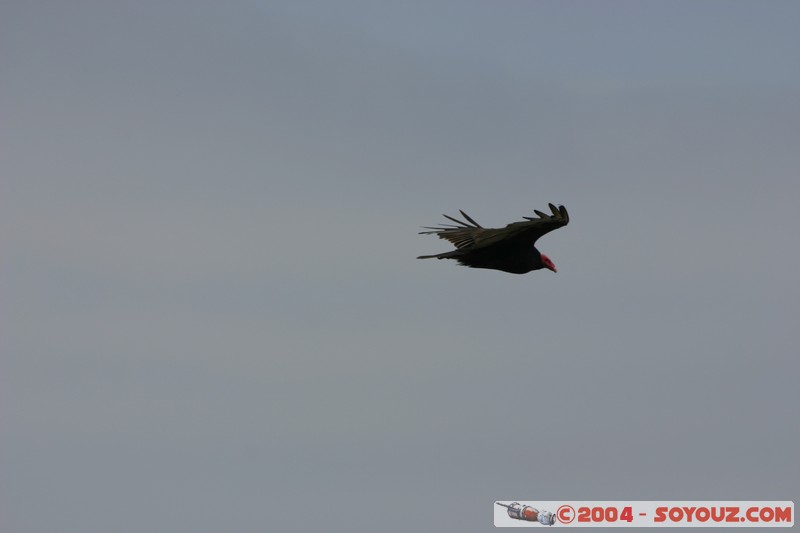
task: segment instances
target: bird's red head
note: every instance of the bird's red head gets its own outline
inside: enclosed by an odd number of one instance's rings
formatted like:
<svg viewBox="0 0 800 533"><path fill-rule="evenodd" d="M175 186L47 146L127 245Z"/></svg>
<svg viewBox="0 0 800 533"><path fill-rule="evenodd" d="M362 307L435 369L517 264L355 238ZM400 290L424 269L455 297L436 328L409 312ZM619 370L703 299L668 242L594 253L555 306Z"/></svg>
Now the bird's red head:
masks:
<svg viewBox="0 0 800 533"><path fill-rule="evenodd" d="M543 254L541 254L541 260L545 268L546 268L554 272L558 272L555 265L550 258Z"/></svg>

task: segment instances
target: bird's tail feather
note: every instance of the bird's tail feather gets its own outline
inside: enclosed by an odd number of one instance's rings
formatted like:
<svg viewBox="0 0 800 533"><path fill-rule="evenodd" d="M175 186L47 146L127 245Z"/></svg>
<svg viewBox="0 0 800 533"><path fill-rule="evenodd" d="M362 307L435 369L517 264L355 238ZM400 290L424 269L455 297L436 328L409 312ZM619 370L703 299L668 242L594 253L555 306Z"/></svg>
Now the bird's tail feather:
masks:
<svg viewBox="0 0 800 533"><path fill-rule="evenodd" d="M436 259L452 258L457 255L458 250L452 250L454 251L441 253L439 254L418 256L417 259L438 258Z"/></svg>

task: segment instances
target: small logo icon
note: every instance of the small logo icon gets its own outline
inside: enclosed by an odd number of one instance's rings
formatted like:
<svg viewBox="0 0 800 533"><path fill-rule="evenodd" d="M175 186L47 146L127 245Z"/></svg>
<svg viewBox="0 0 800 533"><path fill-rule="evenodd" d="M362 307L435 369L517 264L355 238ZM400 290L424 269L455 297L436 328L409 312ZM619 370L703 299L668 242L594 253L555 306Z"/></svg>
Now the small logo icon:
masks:
<svg viewBox="0 0 800 533"><path fill-rule="evenodd" d="M509 517L519 520L533 522L538 522L543 525L552 526L555 522L556 518L554 514L548 511L541 511L533 507L525 505L524 506L517 502L506 504L497 501L496 504L506 508Z"/></svg>

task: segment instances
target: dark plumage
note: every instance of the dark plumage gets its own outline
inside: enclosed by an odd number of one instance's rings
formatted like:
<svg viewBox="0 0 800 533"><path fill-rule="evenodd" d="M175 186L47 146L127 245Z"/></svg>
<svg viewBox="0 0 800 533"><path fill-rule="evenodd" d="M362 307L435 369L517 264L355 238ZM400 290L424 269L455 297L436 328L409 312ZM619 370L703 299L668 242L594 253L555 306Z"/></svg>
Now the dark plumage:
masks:
<svg viewBox="0 0 800 533"><path fill-rule="evenodd" d="M552 216L534 209L537 218L523 216L526 220L509 224L503 228L484 228L464 212L460 211L467 222L446 215L442 215L458 225L446 224L439 227L426 227L429 231L419 232L423 234L434 234L449 241L457 248L453 251L432 255L419 256L418 258L456 259L460 264L470 267L501 270L508 273L522 274L535 270L546 268L556 272L556 267L548 257L538 251L534 245L538 238L551 231L568 224L569 216L564 206L557 207L551 203Z"/></svg>

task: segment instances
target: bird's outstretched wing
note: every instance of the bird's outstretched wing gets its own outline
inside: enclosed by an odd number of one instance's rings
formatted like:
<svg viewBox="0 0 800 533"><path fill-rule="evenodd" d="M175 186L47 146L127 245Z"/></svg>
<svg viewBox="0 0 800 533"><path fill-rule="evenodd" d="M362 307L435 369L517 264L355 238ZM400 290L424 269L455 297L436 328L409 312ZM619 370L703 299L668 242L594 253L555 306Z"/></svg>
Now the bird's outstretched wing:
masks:
<svg viewBox="0 0 800 533"><path fill-rule="evenodd" d="M518 242L523 241L533 245L537 239L549 232L568 224L569 216L564 206L557 207L550 202L551 215L535 210L536 217L522 217L527 220L512 223L502 228L484 228L463 211L459 211L467 222L462 221L447 215L442 215L458 225L444 224L438 227L424 227L430 231L419 232L423 234L434 234L449 241L460 250L481 248L512 240Z"/></svg>
<svg viewBox="0 0 800 533"><path fill-rule="evenodd" d="M473 219L462 210L460 210L461 215L465 218L467 222L461 221L443 213L444 217L456 223L458 225L448 224L443 224L437 227L423 227L428 230L419 233L421 234L436 234L441 238L447 240L459 249L473 247L487 231L497 231L490 229L486 229L481 226Z"/></svg>

